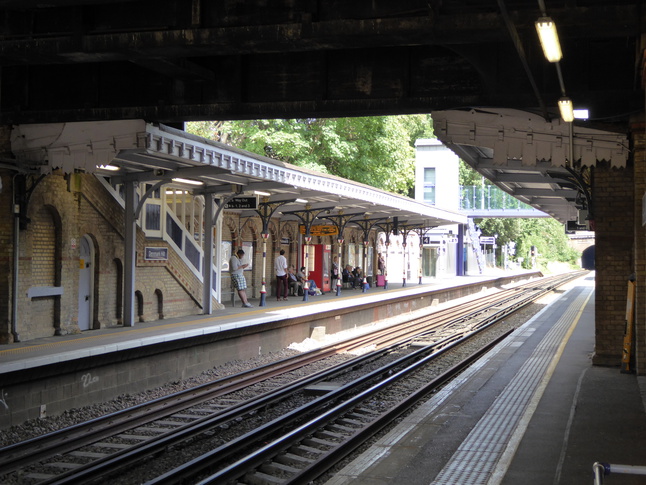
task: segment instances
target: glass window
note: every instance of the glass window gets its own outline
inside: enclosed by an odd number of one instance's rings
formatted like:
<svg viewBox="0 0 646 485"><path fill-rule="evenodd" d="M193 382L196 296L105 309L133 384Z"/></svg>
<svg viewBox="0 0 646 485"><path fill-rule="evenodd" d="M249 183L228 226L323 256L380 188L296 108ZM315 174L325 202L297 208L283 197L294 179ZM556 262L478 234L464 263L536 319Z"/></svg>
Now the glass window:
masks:
<svg viewBox="0 0 646 485"><path fill-rule="evenodd" d="M435 204L435 196L436 174L436 168L424 168L424 188L423 193L424 201L431 204Z"/></svg>

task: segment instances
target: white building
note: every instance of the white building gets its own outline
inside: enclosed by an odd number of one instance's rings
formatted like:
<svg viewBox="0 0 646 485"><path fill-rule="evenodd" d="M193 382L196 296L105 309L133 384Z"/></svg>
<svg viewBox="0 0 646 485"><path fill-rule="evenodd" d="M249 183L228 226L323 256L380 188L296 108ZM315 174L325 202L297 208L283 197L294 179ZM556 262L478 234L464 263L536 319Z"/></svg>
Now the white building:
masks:
<svg viewBox="0 0 646 485"><path fill-rule="evenodd" d="M418 139L415 144L416 148L416 160L415 199L442 209L458 212L460 199L459 174L459 157L437 139ZM423 241L422 270L422 276L439 277L456 275L457 243L458 225L447 225L438 227L427 232Z"/></svg>
<svg viewBox="0 0 646 485"><path fill-rule="evenodd" d="M405 276L406 280L416 282L420 276L424 278L438 278L457 275L458 225L446 225L428 230L424 233L421 243L418 235L412 232L407 235L405 248L402 235L390 238L388 265L388 273L390 281L397 281ZM458 212L460 203L459 170L459 158L437 139L418 139L415 144L416 149L415 199L443 210Z"/></svg>

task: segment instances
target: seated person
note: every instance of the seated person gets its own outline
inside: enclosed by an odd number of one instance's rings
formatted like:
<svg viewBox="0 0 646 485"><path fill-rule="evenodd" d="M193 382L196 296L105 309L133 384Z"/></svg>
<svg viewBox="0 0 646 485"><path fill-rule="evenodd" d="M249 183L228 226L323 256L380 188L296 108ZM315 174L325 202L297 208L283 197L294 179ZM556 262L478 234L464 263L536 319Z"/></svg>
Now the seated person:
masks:
<svg viewBox="0 0 646 485"><path fill-rule="evenodd" d="M360 267L358 265L353 271L354 278L353 281L353 288L360 287L362 286L364 276L362 271Z"/></svg>
<svg viewBox="0 0 646 485"><path fill-rule="evenodd" d="M305 280L305 268L304 266L300 268L300 269L296 274L296 276L298 280L301 284L304 284Z"/></svg>
<svg viewBox="0 0 646 485"><path fill-rule="evenodd" d="M291 265L288 269L288 286L290 291L290 295L293 296L297 295L302 296L303 294L303 289L302 284L299 280L294 272L294 269Z"/></svg>
<svg viewBox="0 0 646 485"><path fill-rule="evenodd" d="M352 272L352 268L350 265L346 265L342 272L342 282L347 284L349 286L354 286L354 276Z"/></svg>
<svg viewBox="0 0 646 485"><path fill-rule="evenodd" d="M320 289L319 290L314 280L309 280L308 288L308 294L311 296L317 295L321 295L322 293Z"/></svg>

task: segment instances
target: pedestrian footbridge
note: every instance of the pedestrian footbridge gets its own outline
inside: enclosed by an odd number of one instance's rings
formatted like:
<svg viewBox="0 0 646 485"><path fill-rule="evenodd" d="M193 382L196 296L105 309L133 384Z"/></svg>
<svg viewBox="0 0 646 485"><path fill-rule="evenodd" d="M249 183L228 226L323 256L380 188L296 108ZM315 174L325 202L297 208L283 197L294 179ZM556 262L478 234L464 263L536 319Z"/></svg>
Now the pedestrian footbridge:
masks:
<svg viewBox="0 0 646 485"><path fill-rule="evenodd" d="M551 217L550 215L522 202L494 185L478 185L474 186L460 186L460 212L466 215L470 218L540 218Z"/></svg>

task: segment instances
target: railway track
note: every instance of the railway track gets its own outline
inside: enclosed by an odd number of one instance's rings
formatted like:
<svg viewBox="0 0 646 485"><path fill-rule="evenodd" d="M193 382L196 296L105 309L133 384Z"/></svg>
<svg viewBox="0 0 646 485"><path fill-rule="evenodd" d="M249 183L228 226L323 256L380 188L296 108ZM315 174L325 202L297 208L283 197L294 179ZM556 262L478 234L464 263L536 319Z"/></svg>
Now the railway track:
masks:
<svg viewBox="0 0 646 485"><path fill-rule="evenodd" d="M401 359L424 360L423 354L436 356L457 343L569 280L582 275L578 272L566 278L548 278L511 288L466 304L431 313L427 316L386 328L240 374L222 379L133 408L37 438L0 449L0 478L8 479L7 483L49 484L60 483L100 483L117 470L128 468L148 457L179 446L184 442L197 439L284 402L314 383L333 379L360 367L369 368L369 364L390 355L399 367L389 368L382 366L373 371L364 371L369 377L358 378L362 382L384 381L383 376L399 374L406 366ZM306 416L304 406L319 410L337 406L326 400L336 398L337 389L283 414L297 416L297 422L281 421L289 418L282 416L258 426L258 432L267 434L253 437L255 441L272 439L282 429L300 429ZM279 376L288 376L295 371L365 347L373 347L375 351L322 370L317 368L315 375L293 379L290 383L271 384ZM216 447L218 459L225 459L218 465L198 465L191 460L189 468L194 472L217 468L228 469L226 462L241 453L249 445L238 444L238 438ZM343 419L349 423L356 421L356 416L379 414L357 404L349 412L349 417ZM171 475L185 473L181 466L156 483L177 483ZM235 394L258 385L263 382L262 390L251 391L249 398L241 399ZM341 387L359 394L360 383L355 378ZM250 483L262 483L263 471L246 472L242 475L254 476ZM406 348L406 357L394 358ZM344 396L341 401L352 402L350 397ZM273 469L282 469L283 465L273 465ZM312 470L320 469L323 465L315 465ZM288 470L282 470L282 475L289 475Z"/></svg>

